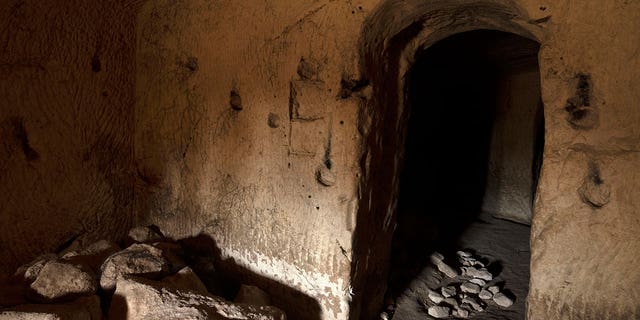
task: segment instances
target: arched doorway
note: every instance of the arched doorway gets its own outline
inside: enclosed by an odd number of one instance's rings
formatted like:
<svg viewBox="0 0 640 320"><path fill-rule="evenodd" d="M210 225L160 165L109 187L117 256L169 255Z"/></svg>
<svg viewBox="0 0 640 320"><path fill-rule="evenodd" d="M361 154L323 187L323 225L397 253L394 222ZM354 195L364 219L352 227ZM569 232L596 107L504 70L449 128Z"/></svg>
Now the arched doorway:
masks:
<svg viewBox="0 0 640 320"><path fill-rule="evenodd" d="M544 126L540 94L539 68L537 58L539 47L537 42L510 33L488 30L476 30L452 35L417 53L414 61L405 79L405 104L410 110L398 199L396 227L392 243L390 280L387 296L394 304L398 320L424 316L429 306L442 305L455 309L452 303L462 303L461 295L456 295L450 303L433 303L427 293L448 285L459 288L468 279L444 277L429 260L430 253L439 252L445 256L445 261L460 273L460 263L455 251L466 250L484 263L494 278L481 288L496 285L516 303L508 308L500 308L490 299L475 298L484 307L484 318L505 316L511 319L523 319L529 279L529 242L532 205L542 151Z"/></svg>
<svg viewBox="0 0 640 320"><path fill-rule="evenodd" d="M360 186L361 197L358 208L356 229L354 234L352 268L350 291L354 293L350 305L352 319L367 319L377 317L384 308L392 254L392 240L396 226L400 189L411 103L406 94L411 71L420 53L442 40L454 35L476 30L499 30L541 43L545 36L543 29L527 16L523 10L509 1L480 1L463 4L453 4L449 1L397 0L388 0L381 3L369 16L363 30L360 45L362 81L370 84L373 90L371 97L363 100L360 128L364 138L365 150L362 156ZM539 131L538 144L543 133ZM526 297L520 297L522 303Z"/></svg>

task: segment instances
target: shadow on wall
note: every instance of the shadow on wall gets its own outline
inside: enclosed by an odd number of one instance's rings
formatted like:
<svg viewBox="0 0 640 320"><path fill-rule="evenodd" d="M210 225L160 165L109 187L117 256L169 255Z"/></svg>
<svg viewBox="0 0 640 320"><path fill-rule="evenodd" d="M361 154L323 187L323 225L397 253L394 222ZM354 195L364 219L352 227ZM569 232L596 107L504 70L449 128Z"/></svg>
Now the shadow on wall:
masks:
<svg viewBox="0 0 640 320"><path fill-rule="evenodd" d="M273 305L284 311L289 319L321 320L321 311L319 303L313 298L291 287L256 273L236 263L233 258L222 259L221 252L214 239L210 236L202 234L194 237L183 239L178 241L184 248L188 263L198 275L211 293L223 297L228 300L233 300L238 291L240 284L248 284L257 286L264 290L270 295ZM202 258L213 258L215 273L206 272L206 266L201 266Z"/></svg>
<svg viewBox="0 0 640 320"><path fill-rule="evenodd" d="M194 237L176 240L184 250L186 262L197 275L210 293L224 298L229 301L233 301L237 294L241 284L254 285L266 291L270 296L272 305L284 311L288 319L298 319L321 320L321 311L319 303L313 298L297 290L276 281L265 277L239 265L232 259L222 259L221 252L214 239L207 235L199 235ZM125 319L128 311L124 297L114 294L111 301L102 301L103 311L109 310L109 319Z"/></svg>

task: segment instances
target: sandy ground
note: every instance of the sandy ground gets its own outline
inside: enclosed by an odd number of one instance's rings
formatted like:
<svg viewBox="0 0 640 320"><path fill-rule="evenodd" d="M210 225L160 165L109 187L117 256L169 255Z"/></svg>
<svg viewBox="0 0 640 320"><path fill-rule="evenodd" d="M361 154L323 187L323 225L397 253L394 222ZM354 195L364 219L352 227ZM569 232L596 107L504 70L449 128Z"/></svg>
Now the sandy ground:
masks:
<svg viewBox="0 0 640 320"><path fill-rule="evenodd" d="M464 231L458 239L457 247L441 248L435 247L436 251L449 253L444 255L452 261L453 257L450 252L456 249L464 249L473 253L489 262L488 268L494 276L494 281L508 294L515 297L515 303L506 309L489 302L487 309L483 312L473 314L469 319L524 319L526 298L528 290L529 268L530 255L529 246L530 227L494 218L487 214L480 214ZM434 266L427 264L409 284L396 300L395 312L392 319L397 320L434 319L427 314L424 301L427 297L427 288L436 289L448 280L438 273ZM432 252L424 252L425 257ZM434 251L429 248L425 251Z"/></svg>

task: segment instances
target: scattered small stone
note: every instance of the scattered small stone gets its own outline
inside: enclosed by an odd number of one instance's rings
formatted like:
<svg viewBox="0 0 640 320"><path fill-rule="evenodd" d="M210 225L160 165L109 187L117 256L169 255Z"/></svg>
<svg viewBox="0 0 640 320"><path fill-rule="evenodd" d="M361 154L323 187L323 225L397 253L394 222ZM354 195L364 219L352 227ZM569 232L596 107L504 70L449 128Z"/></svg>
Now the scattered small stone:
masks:
<svg viewBox="0 0 640 320"><path fill-rule="evenodd" d="M464 251L457 251L456 254L461 257L465 258L472 257L472 254Z"/></svg>
<svg viewBox="0 0 640 320"><path fill-rule="evenodd" d="M492 274L487 270L485 268L477 269L474 267L464 267L462 268L463 272L463 275L472 276L470 277L481 279L487 281L491 281L493 278Z"/></svg>
<svg viewBox="0 0 640 320"><path fill-rule="evenodd" d="M444 256L441 254L437 252L435 252L430 255L430 261L435 265L437 265L439 262L444 260Z"/></svg>
<svg viewBox="0 0 640 320"><path fill-rule="evenodd" d="M498 286L490 286L487 290L493 294L495 294L499 292L500 291Z"/></svg>
<svg viewBox="0 0 640 320"><path fill-rule="evenodd" d="M441 306L433 306L428 308L428 314L436 318L447 318L450 314L451 309L447 307Z"/></svg>
<svg viewBox="0 0 640 320"><path fill-rule="evenodd" d="M468 282L466 282L461 285L461 291L469 293L473 293L476 294L480 292L480 286L474 283Z"/></svg>
<svg viewBox="0 0 640 320"><path fill-rule="evenodd" d="M513 303L513 300L508 297L502 293L500 291L493 296L493 301L498 305L502 307L506 308L510 307Z"/></svg>
<svg viewBox="0 0 640 320"><path fill-rule="evenodd" d="M486 282L484 280L476 278L472 278L474 279L470 279L469 282L476 284L480 286L485 286L486 284Z"/></svg>
<svg viewBox="0 0 640 320"><path fill-rule="evenodd" d="M432 291L428 294L429 299L435 303L436 304L438 304L444 300L444 297L440 294L436 292Z"/></svg>
<svg viewBox="0 0 640 320"><path fill-rule="evenodd" d="M450 278L454 278L458 276L459 274L450 266L443 261L439 261L436 265L439 271L443 272L446 276Z"/></svg>
<svg viewBox="0 0 640 320"><path fill-rule="evenodd" d="M441 288L441 292L444 297L451 297L455 295L456 295L457 291L455 287L451 286L446 286Z"/></svg>
<svg viewBox="0 0 640 320"><path fill-rule="evenodd" d="M469 311L465 309L461 308L457 308L455 311L455 312L454 316L458 318L468 318L469 316Z"/></svg>
<svg viewBox="0 0 640 320"><path fill-rule="evenodd" d="M480 303L475 299L471 297L466 297L462 299L462 303L470 305L474 310L480 312L484 311L484 308L481 303Z"/></svg>
<svg viewBox="0 0 640 320"><path fill-rule="evenodd" d="M443 300L443 303L445 303L450 306L455 308L459 307L459 304L457 300L451 297Z"/></svg>
<svg viewBox="0 0 640 320"><path fill-rule="evenodd" d="M482 289L478 295L478 297L484 300L487 300L492 299L493 295L494 294L485 289Z"/></svg>

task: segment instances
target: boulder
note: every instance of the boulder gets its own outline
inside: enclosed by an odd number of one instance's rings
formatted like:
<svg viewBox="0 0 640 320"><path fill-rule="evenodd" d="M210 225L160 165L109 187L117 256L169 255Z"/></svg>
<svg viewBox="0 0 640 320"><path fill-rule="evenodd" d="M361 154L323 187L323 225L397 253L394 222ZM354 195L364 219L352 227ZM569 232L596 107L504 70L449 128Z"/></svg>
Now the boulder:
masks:
<svg viewBox="0 0 640 320"><path fill-rule="evenodd" d="M57 259L57 255L53 254L45 254L38 257L31 262L22 266L18 268L14 275L14 277L20 278L29 283L33 282L35 280L43 266L49 261Z"/></svg>
<svg viewBox="0 0 640 320"><path fill-rule="evenodd" d="M71 251L62 256L60 260L75 264L82 264L88 267L96 273L99 273L100 267L106 259L109 256L121 250L121 248L114 242L106 240L101 240L77 251Z"/></svg>
<svg viewBox="0 0 640 320"><path fill-rule="evenodd" d="M91 295L95 294L97 285L94 275L89 271L79 266L57 261L49 261L43 267L35 280L30 286L30 290L28 293L28 298L37 302L54 302L78 297L84 295Z"/></svg>
<svg viewBox="0 0 640 320"><path fill-rule="evenodd" d="M167 286L180 291L198 293L205 294L209 294L206 287L190 267L184 267L179 271L175 274L166 277L161 280L162 283Z"/></svg>
<svg viewBox="0 0 640 320"><path fill-rule="evenodd" d="M100 307L100 300L98 296L81 297L73 302L62 304L26 304L17 306L13 308L7 309L0 311L0 320L98 320L102 319L102 313Z"/></svg>
<svg viewBox="0 0 640 320"><path fill-rule="evenodd" d="M163 240L164 236L160 232L155 230L151 227L147 226L141 226L130 229L127 236L127 241L130 243L146 243L157 242Z"/></svg>
<svg viewBox="0 0 640 320"><path fill-rule="evenodd" d="M173 320L190 319L194 320L215 319L232 319L281 320L287 319L284 313L275 307L267 306L255 306L244 304L238 304L226 301L220 297L176 290L165 286L160 282L138 277L125 276L118 279L114 295L109 312L109 319L148 320L156 319Z"/></svg>
<svg viewBox="0 0 640 320"><path fill-rule="evenodd" d="M169 273L170 264L162 254L162 250L147 244L133 244L133 245L108 257L101 267L100 287L104 290L110 291L114 289L117 281L123 275L135 275L153 278L159 278Z"/></svg>

